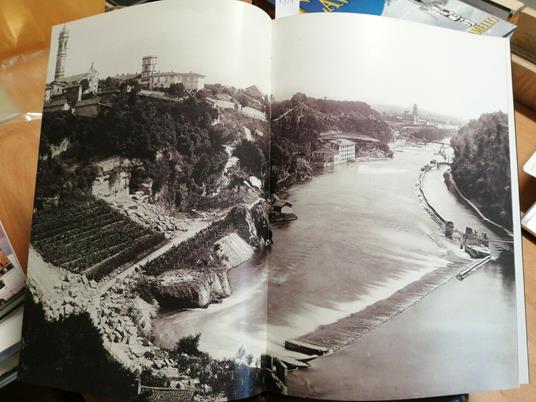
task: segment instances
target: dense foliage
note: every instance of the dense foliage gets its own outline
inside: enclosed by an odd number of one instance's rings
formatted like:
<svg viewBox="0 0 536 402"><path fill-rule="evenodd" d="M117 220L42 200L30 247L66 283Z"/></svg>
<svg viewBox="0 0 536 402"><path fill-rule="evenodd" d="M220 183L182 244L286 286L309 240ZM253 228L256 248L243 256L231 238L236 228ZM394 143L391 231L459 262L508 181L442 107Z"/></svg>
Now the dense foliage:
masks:
<svg viewBox="0 0 536 402"><path fill-rule="evenodd" d="M201 334L196 334L179 340L175 348L170 353L171 358L175 361L179 369L189 372L192 377L199 378L201 384L209 387L211 393L214 397L224 395L227 399L232 400L241 399L262 391L263 383L263 374L261 369L252 366L254 358L251 354L246 354L245 348L240 348L237 352L235 357L220 360L211 358L208 354L199 350L199 343Z"/></svg>
<svg viewBox="0 0 536 402"><path fill-rule="evenodd" d="M440 129L434 126L425 126L413 131L409 134L415 139L428 143L429 142L436 142L448 137L452 133L448 130Z"/></svg>
<svg viewBox="0 0 536 402"><path fill-rule="evenodd" d="M451 139L451 144L454 149L454 159L452 165L452 175L461 191L478 206L487 217L508 228L512 228L511 184L509 151L508 118L506 114L502 112L482 114L478 119L473 120L459 130L457 134Z"/></svg>
<svg viewBox="0 0 536 402"><path fill-rule="evenodd" d="M78 177L87 178L88 174L82 174L84 169L93 161L111 156L120 156L141 161L141 165L132 175L133 184L148 177L154 178L154 191L166 190L165 196L169 203L178 206L195 206L201 196L214 190L228 157L223 147L226 133L220 126L212 124L219 114L203 97L195 93L177 101L165 101L129 93L117 92L110 101L111 107L92 119L65 113L48 113L44 115L40 153L42 160L39 167L38 180L38 196L54 196L65 187L87 190L87 180L80 184ZM65 141L69 141L67 150L54 158L53 151ZM66 164L76 167L67 172L65 168Z"/></svg>
<svg viewBox="0 0 536 402"><path fill-rule="evenodd" d="M27 297L25 305L25 319L31 321L32 325L24 327L23 357L20 364L19 376L25 381L44 384L48 386L90 393L98 390L101 395L124 399L131 399L137 396L137 380L135 375L125 368L110 355L102 344L101 335L93 325L90 316L86 313L51 322L46 320L42 307L34 302L32 297Z"/></svg>
<svg viewBox="0 0 536 402"><path fill-rule="evenodd" d="M230 223L228 219L224 219L215 222L210 225L185 241L173 247L165 253L145 264L144 269L149 275L157 275L166 271L177 269L182 269L196 267L209 267L218 266L220 261L217 252L218 248L215 242L226 234L230 227Z"/></svg>

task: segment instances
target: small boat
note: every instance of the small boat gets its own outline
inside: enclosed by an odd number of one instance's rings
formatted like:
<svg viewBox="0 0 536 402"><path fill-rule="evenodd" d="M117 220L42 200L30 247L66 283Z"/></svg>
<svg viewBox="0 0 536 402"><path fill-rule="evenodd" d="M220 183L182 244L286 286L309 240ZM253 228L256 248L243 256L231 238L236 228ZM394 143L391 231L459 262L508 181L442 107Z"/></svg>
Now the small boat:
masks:
<svg viewBox="0 0 536 402"><path fill-rule="evenodd" d="M467 252L471 257L472 258L482 258L486 257L490 255L490 251L489 248L482 245L471 245L465 244L465 252Z"/></svg>

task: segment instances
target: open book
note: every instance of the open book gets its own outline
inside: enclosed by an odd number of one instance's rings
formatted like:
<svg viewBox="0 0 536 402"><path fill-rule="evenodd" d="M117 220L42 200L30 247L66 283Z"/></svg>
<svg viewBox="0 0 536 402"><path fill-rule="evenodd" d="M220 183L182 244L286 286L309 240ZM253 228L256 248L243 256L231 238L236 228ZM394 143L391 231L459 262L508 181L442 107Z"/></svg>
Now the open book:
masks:
<svg viewBox="0 0 536 402"><path fill-rule="evenodd" d="M23 331L22 380L66 389L141 400L234 400L268 391L295 396L343 400L386 400L515 387L528 381L509 43L506 39L483 37L388 18L350 14L306 15L272 21L261 10L237 1L184 0L148 4L54 27L45 101L29 263L27 298Z"/></svg>

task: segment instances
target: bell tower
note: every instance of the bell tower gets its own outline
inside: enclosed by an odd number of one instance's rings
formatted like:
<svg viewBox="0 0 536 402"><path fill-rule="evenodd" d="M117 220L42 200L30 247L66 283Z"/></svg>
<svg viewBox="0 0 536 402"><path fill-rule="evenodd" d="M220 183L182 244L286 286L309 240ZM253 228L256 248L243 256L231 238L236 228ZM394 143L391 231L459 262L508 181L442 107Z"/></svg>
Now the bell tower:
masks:
<svg viewBox="0 0 536 402"><path fill-rule="evenodd" d="M58 47L57 54L55 71L54 80L59 80L64 77L66 57L67 55L69 34L65 25L64 25L59 35L58 42Z"/></svg>

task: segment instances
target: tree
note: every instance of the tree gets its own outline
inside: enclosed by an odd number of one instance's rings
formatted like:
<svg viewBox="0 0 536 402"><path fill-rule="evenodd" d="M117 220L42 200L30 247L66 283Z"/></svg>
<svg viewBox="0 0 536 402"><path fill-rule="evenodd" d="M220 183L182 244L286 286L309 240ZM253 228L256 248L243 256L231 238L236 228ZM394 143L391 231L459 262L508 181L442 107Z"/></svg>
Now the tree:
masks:
<svg viewBox="0 0 536 402"><path fill-rule="evenodd" d="M307 101L307 96L303 93L298 92L291 97L290 101L292 106L296 106L297 104L302 103Z"/></svg>
<svg viewBox="0 0 536 402"><path fill-rule="evenodd" d="M186 90L183 84L181 83L172 83L166 90L166 92L170 95L172 95L180 98L186 95Z"/></svg>
<svg viewBox="0 0 536 402"><path fill-rule="evenodd" d="M187 336L180 339L177 343L174 349L174 353L178 355L184 353L191 356L196 356L200 354L199 348L199 344L201 335L201 332L196 334Z"/></svg>
<svg viewBox="0 0 536 402"><path fill-rule="evenodd" d="M247 96L243 94L240 94L237 99L241 106L243 107L247 107L249 104L249 100Z"/></svg>
<svg viewBox="0 0 536 402"><path fill-rule="evenodd" d="M244 139L238 144L233 153L240 161L240 166L244 169L249 173L258 177L262 176L263 168L265 164L266 160L261 149L252 141L249 141Z"/></svg>
<svg viewBox="0 0 536 402"><path fill-rule="evenodd" d="M452 175L461 191L476 204L480 207L484 214L493 220L509 228L512 228L512 214L510 188L511 183L510 170L510 155L508 129L508 117L504 112L499 112L483 114L477 119L471 121L459 130L457 134L451 138L451 144L454 150L454 157L452 165Z"/></svg>

